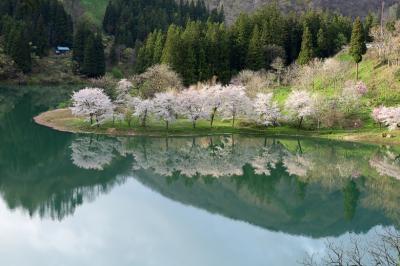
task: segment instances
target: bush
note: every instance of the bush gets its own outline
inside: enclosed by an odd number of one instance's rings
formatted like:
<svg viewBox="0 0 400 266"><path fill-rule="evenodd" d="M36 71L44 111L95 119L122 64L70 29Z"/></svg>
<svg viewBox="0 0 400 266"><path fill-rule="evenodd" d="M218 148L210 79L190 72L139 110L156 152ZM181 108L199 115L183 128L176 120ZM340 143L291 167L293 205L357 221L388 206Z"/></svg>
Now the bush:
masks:
<svg viewBox="0 0 400 266"><path fill-rule="evenodd" d="M113 69L112 67L111 73L113 77L113 78L118 79L122 79L124 76L122 72L119 68L115 67Z"/></svg>
<svg viewBox="0 0 400 266"><path fill-rule="evenodd" d="M144 74L137 75L132 78L132 82L135 88L139 90L140 96L146 99L151 98L157 93L164 92L171 89L179 91L183 89L182 81L179 75L175 72L167 65L156 65L146 70Z"/></svg>

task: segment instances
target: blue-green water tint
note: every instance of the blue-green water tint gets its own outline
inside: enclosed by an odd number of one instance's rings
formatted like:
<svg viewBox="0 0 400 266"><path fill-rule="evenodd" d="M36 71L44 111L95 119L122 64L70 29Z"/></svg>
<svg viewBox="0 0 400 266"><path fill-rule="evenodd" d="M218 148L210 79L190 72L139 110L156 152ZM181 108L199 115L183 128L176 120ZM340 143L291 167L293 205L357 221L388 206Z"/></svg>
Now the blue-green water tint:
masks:
<svg viewBox="0 0 400 266"><path fill-rule="evenodd" d="M60 133L34 124L32 117L68 98L70 90L58 88L0 88L0 254L2 265L241 265L294 265L308 253L324 253L324 244L327 239L345 243L349 241L349 233L354 233L363 240L371 240L376 233L388 227L398 227L400 220L399 196L400 192L400 149L396 148L308 139L278 138L259 136L222 136L187 138L148 138L142 137L118 138Z"/></svg>

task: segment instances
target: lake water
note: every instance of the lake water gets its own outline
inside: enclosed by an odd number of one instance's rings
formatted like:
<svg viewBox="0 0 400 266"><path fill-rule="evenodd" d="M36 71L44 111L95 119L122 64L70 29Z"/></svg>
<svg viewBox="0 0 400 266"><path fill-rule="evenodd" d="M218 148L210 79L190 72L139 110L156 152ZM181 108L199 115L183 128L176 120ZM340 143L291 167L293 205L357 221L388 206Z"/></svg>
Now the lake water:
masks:
<svg viewBox="0 0 400 266"><path fill-rule="evenodd" d="M60 133L34 124L32 117L68 98L70 91L59 88L0 88L0 249L1 265L161 265L165 266L196 265L295 265L308 254L324 254L327 240L347 245L351 235L363 241L372 241L379 232L390 228L397 228L400 221L400 148L308 139L229 135L208 137L182 138L109 137Z"/></svg>

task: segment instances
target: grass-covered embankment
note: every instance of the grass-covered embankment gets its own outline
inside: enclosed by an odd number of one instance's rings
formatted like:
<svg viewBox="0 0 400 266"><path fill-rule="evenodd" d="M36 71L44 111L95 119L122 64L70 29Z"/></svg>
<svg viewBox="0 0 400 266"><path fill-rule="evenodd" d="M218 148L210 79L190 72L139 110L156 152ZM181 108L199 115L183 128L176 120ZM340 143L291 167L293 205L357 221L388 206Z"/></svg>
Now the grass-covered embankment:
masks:
<svg viewBox="0 0 400 266"><path fill-rule="evenodd" d="M313 137L337 140L394 145L400 145L400 131L390 132L376 128L363 128L355 130L323 129L325 130L300 130L289 127L266 128L239 121L234 129L230 121L223 121L219 120L215 122L212 129L208 121L199 121L194 129L191 122L183 119L179 119L170 125L167 131L164 123L154 120L149 120L146 128L140 126L139 121L133 119L129 127L127 121L109 122L98 127L92 126L84 118L74 117L69 109L57 109L40 114L34 118L35 122L41 125L60 131L74 133L82 133L105 134L115 136L132 136L137 135L160 136L186 136L220 134L259 134L275 136L292 136ZM381 136L386 133L392 137L386 138Z"/></svg>

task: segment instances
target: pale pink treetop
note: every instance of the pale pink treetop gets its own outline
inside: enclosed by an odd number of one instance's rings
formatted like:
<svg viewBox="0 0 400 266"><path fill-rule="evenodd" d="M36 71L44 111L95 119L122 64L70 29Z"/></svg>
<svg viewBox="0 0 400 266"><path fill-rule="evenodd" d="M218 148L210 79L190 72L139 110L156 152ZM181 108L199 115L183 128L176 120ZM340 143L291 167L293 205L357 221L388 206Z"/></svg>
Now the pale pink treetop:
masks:
<svg viewBox="0 0 400 266"><path fill-rule="evenodd" d="M113 105L109 97L104 93L102 89L96 88L85 88L81 90L73 93L72 98L72 106L70 109L74 115L79 116L84 116L91 120L91 122L93 118L96 118L98 124L106 120L113 112Z"/></svg>
<svg viewBox="0 0 400 266"><path fill-rule="evenodd" d="M296 91L292 91L285 103L285 108L288 112L291 118L302 119L313 116L315 112L315 104L314 100L312 96L308 91L302 90L294 90Z"/></svg>
<svg viewBox="0 0 400 266"><path fill-rule="evenodd" d="M254 113L255 111L257 121L263 125L267 126L271 126L277 125L278 121L278 119L282 116L281 113L280 109L278 105L274 100L273 102L273 93L264 94L260 93L261 94L257 94L254 104Z"/></svg>

